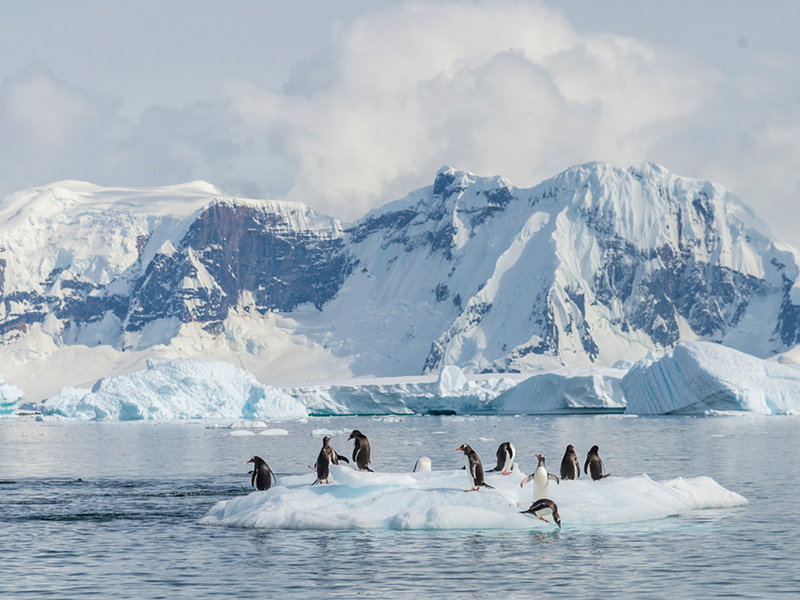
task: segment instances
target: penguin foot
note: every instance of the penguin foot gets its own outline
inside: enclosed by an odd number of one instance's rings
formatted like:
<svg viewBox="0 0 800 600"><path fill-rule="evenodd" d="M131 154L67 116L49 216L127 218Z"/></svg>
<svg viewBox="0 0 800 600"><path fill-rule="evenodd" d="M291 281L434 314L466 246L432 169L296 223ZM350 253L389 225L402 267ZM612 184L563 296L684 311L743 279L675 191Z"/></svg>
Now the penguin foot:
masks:
<svg viewBox="0 0 800 600"><path fill-rule="evenodd" d="M471 488L473 489L465 490L465 492L470 492L477 491L480 489L478 488Z"/></svg>
<svg viewBox="0 0 800 600"><path fill-rule="evenodd" d="M504 471L506 470L502 471L502 474L505 475L509 475L512 473L509 471Z"/></svg>
<svg viewBox="0 0 800 600"><path fill-rule="evenodd" d="M537 517L541 520L547 523L549 523L549 521L543 517Z"/></svg>

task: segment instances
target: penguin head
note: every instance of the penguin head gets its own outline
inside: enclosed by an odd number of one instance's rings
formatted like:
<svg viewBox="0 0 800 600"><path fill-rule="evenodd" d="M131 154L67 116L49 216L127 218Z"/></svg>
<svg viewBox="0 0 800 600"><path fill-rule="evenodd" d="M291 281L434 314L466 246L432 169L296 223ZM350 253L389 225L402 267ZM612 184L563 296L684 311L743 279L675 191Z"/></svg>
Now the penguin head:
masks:
<svg viewBox="0 0 800 600"><path fill-rule="evenodd" d="M598 454L599 450L599 448L597 445L593 445L595 446L592 446L588 453L589 454Z"/></svg>
<svg viewBox="0 0 800 600"><path fill-rule="evenodd" d="M260 463L264 463L265 462L261 457L257 456L253 456L250 460L246 461L246 465L248 463L252 463L257 467Z"/></svg>
<svg viewBox="0 0 800 600"><path fill-rule="evenodd" d="M538 462L539 466L544 466L545 464L545 458L543 455L539 454L535 454L535 455L538 459L539 463Z"/></svg>
<svg viewBox="0 0 800 600"><path fill-rule="evenodd" d="M558 526L560 529L561 527L561 521L560 516L557 511L557 509L553 512L552 516L554 521Z"/></svg>
<svg viewBox="0 0 800 600"><path fill-rule="evenodd" d="M327 435L323 437L323 446L327 446L329 445L332 438L331 436Z"/></svg>
<svg viewBox="0 0 800 600"><path fill-rule="evenodd" d="M465 453L463 454L468 454L473 451L472 450L470 446L466 444L462 444L461 446L456 449L456 451L462 451Z"/></svg>
<svg viewBox="0 0 800 600"><path fill-rule="evenodd" d="M574 448L571 444L566 447L566 451L567 453L574 452Z"/></svg>
<svg viewBox="0 0 800 600"><path fill-rule="evenodd" d="M353 430L348 438L348 441L354 438L360 438L364 437L362 433L358 430Z"/></svg>

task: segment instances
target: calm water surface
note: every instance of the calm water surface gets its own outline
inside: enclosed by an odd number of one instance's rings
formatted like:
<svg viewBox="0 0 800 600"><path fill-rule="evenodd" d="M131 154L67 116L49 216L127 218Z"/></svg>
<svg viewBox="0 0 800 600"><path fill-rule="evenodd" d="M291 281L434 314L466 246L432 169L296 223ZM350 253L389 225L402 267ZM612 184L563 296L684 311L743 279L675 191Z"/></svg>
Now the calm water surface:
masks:
<svg viewBox="0 0 800 600"><path fill-rule="evenodd" d="M464 598L800 598L800 417L642 418L570 416L566 417L434 417L309 419L308 423L276 424L290 432L289 437L229 436L230 430L206 428L208 423L36 422L29 418L0 422L0 598L262 598L441 597ZM555 471L567 443L574 444L582 461L589 446L598 444L608 471L624 477L647 472L654 480L707 475L751 502L743 508L700 511L672 518L625 525L521 531L264 531L201 526L196 523L216 501L250 492L247 460L255 453L265 457L278 475L304 473L315 458L321 441L310 432L319 428L347 432L358 427L371 438L375 470L410 470L419 455L431 456L435 468L459 468L464 462L456 447L467 442L490 464L499 441L514 440L522 469L529 473L536 463L534 452L544 453ZM348 456L353 445L344 433L334 436L334 447Z"/></svg>

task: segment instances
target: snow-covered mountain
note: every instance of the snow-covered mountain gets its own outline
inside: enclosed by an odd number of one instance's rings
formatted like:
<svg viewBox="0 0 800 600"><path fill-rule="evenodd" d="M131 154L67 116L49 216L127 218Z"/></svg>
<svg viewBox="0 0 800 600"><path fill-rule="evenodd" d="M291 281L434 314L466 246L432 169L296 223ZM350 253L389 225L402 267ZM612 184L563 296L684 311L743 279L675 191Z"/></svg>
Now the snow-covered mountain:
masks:
<svg viewBox="0 0 800 600"><path fill-rule="evenodd" d="M452 363L472 372L525 372L545 366L604 366L672 348L680 340L711 340L763 358L795 347L800 329L800 294L795 287L799 273L794 251L774 240L752 211L714 183L679 177L652 163L621 170L600 162L574 167L530 189L517 189L501 177L484 178L450 168L441 169L432 184L348 224L319 214L299 203L230 198L206 182L139 190L102 188L79 182L63 182L10 195L0 203L0 321L2 373L14 384L45 387L42 372L59 377L59 386L89 384L101 376L134 370L149 356L201 356L227 360L254 372L266 384L372 375L388 376L433 373Z"/></svg>

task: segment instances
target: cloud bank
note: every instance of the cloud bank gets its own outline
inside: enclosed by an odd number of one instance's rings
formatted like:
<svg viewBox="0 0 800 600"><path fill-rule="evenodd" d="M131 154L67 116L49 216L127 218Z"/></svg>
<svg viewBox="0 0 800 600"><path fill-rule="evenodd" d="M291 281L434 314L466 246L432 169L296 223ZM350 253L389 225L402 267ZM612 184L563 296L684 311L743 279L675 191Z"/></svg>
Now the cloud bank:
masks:
<svg viewBox="0 0 800 600"><path fill-rule="evenodd" d="M503 174L518 186L530 186L574 164L600 159L621 166L653 160L682 175L711 178L736 191L780 231L781 218L800 215L794 205L800 191L800 112L797 108L798 66L766 58L736 80L657 47L614 34L578 34L562 14L540 3L488 2L403 3L378 9L334 32L326 48L296 65L281 90L264 90L245 80L229 86L212 100L174 108L152 106L134 121L121 117L122 100L70 85L39 62L0 83L0 194L60 179L84 179L103 185L158 185L203 178L239 195L300 200L321 211L348 219L359 217L370 208L431 182L435 170L445 163L483 175Z"/></svg>

